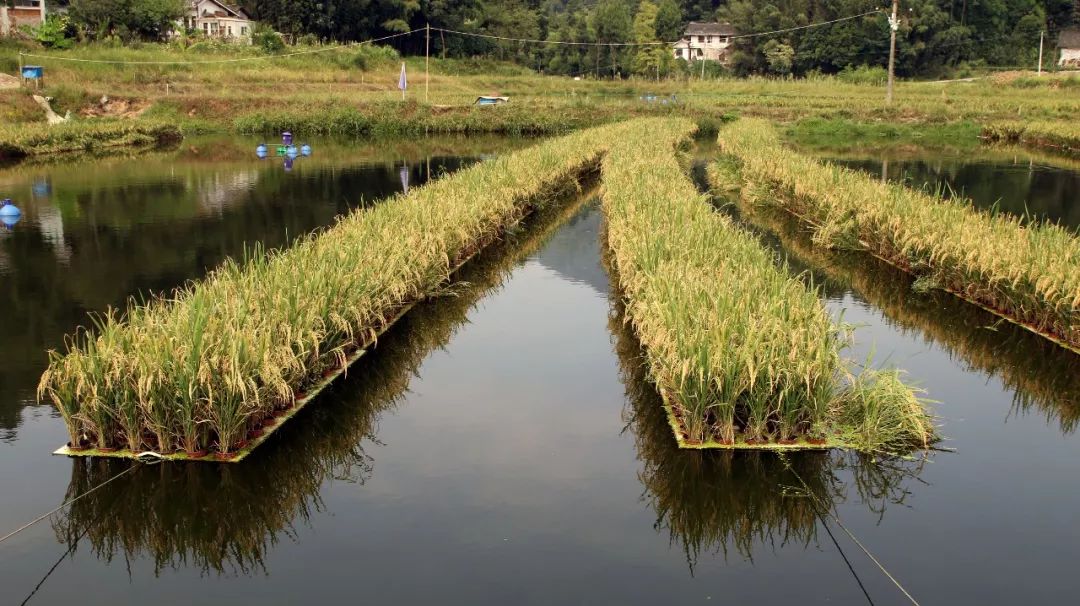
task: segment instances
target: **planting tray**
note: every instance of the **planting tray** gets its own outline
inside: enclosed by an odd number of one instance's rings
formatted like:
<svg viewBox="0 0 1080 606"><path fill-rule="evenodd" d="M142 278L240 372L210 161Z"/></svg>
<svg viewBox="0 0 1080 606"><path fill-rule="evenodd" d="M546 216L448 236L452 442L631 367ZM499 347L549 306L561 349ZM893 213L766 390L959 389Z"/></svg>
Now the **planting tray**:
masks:
<svg viewBox="0 0 1080 606"><path fill-rule="evenodd" d="M726 443L713 440L709 440L702 442L690 442L685 439L686 432L682 422L675 413L672 401L668 394L662 392L661 395L665 411L679 448L690 450L735 450L758 451L775 451L779 452L842 449L851 449L850 444L835 436L827 437L822 443L811 443L804 438L800 438L791 443L768 442L760 443L748 443L744 440L737 439L731 443Z"/></svg>
<svg viewBox="0 0 1080 606"><path fill-rule="evenodd" d="M102 450L95 448L73 449L66 445L54 451L54 455L77 457L97 457L127 459L138 459L151 458L156 460L231 463L237 463L243 460L276 431L314 399L337 378L346 373L348 368L376 345L379 336L383 334L415 306L428 297L422 297L402 307L364 346L348 356L342 366L322 378L308 389L303 397L295 400L293 405L282 414L267 420L262 429L262 434L248 441L243 448L228 454L209 453L203 456L193 456L183 452L161 453L150 451L134 452L128 449ZM500 230L480 242L460 261L451 268L447 275L453 275L478 254L509 230L519 224L535 210L534 204L525 204L512 214Z"/></svg>

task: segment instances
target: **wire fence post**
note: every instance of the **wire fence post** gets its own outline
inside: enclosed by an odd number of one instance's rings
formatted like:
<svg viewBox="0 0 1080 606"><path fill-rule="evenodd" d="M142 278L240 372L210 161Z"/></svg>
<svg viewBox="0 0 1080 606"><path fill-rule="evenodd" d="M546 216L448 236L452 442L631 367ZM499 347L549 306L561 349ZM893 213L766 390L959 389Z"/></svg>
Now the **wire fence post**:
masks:
<svg viewBox="0 0 1080 606"><path fill-rule="evenodd" d="M430 24L426 24L425 29L425 103L429 103L430 64Z"/></svg>
<svg viewBox="0 0 1080 606"><path fill-rule="evenodd" d="M888 76L886 96L886 104L889 105L893 104L895 70L896 36L898 29L898 0L893 0L892 5L892 14L889 20L890 32L890 50L888 68Z"/></svg>

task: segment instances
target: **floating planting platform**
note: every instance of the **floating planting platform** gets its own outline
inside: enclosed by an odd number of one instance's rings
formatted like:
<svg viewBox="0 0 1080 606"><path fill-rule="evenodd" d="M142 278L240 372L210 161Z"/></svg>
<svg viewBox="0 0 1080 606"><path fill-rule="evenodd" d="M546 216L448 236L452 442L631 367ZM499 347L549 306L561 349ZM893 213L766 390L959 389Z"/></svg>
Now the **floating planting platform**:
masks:
<svg viewBox="0 0 1080 606"><path fill-rule="evenodd" d="M817 451L837 449L853 449L854 445L837 437L826 438L818 440L801 437L787 441L767 441L749 440L742 436L737 436L732 442L725 442L714 439L709 439L701 441L687 439L688 433L682 421L676 412L670 395L662 393L663 408L679 448L689 450L744 450L784 452L813 450Z"/></svg>
<svg viewBox="0 0 1080 606"><path fill-rule="evenodd" d="M975 210L968 204L925 194L897 184L881 183L857 171L826 164L784 148L772 126L759 120L745 120L724 129L719 138L723 152L735 160L732 174L739 173L737 183L754 187L744 189L744 195L756 197L755 204L780 207L810 228L818 246L861 250L940 289L1035 334L1071 352L1080 354L1080 237L1055 223L1024 224L1018 218ZM758 188L768 193L758 197Z"/></svg>
<svg viewBox="0 0 1080 606"><path fill-rule="evenodd" d="M56 404L68 427L70 445L55 451L63 455L234 462L243 460L375 344L378 338L413 306L439 292L457 270L533 212L559 200L597 173L601 155L626 126L607 126L577 133L474 166L376 206L346 216L330 229L302 239L282 252L258 253L243 263L227 262L203 280L145 304L131 303L124 314L107 313L68 341L66 353L50 352L50 363L39 384L39 398Z"/></svg>

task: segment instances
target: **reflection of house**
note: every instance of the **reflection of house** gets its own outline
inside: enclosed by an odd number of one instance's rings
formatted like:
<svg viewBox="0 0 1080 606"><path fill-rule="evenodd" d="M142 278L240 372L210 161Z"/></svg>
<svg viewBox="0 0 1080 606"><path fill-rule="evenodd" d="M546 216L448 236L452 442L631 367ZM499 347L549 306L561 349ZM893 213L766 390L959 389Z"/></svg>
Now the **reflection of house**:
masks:
<svg viewBox="0 0 1080 606"><path fill-rule="evenodd" d="M1074 27L1062 31L1059 37L1058 44L1060 52L1059 66L1080 67L1080 27Z"/></svg>
<svg viewBox="0 0 1080 606"><path fill-rule="evenodd" d="M735 28L729 23L712 23L690 22L682 39L673 45L675 57L685 59L689 61L706 60L727 62L733 36L737 35Z"/></svg>
<svg viewBox="0 0 1080 606"><path fill-rule="evenodd" d="M217 0L191 0L188 15L184 18L183 27L188 30L199 31L210 37L239 41L249 41L254 23L243 9L226 4Z"/></svg>
<svg viewBox="0 0 1080 606"><path fill-rule="evenodd" d="M8 35L22 26L36 27L44 22L46 14L45 0L14 0L13 6L9 7L5 1L0 9L0 35Z"/></svg>

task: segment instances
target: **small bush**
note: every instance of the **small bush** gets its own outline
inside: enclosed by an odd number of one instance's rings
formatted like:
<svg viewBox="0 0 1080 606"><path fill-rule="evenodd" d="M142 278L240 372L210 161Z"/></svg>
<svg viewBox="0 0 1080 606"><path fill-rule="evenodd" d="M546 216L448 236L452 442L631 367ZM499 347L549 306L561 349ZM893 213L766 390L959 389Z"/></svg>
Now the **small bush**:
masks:
<svg viewBox="0 0 1080 606"><path fill-rule="evenodd" d="M853 67L849 66L837 74L837 78L844 82L852 84L880 86L886 84L888 77L888 73L886 69L881 67L863 65L858 67Z"/></svg>

